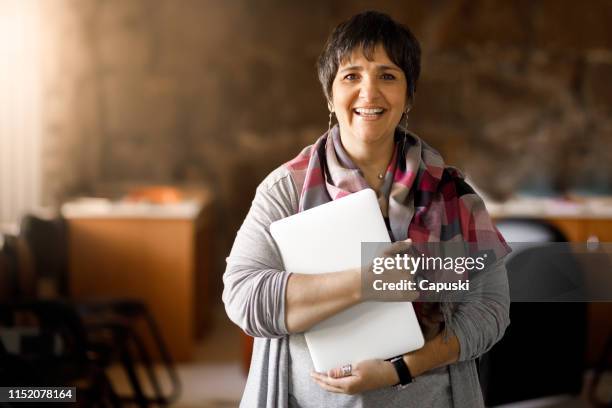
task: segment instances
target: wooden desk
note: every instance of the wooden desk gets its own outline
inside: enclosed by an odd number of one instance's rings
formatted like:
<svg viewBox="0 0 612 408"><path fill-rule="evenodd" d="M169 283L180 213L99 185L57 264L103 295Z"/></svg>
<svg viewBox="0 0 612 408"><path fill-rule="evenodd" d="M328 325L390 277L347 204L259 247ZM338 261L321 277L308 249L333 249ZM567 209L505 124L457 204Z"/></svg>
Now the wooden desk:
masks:
<svg viewBox="0 0 612 408"><path fill-rule="evenodd" d="M190 212L166 213L162 211L154 214L110 211L106 214L91 214L75 211L65 213L69 227L70 291L75 298L109 297L138 299L146 303L160 326L162 334L175 360L187 360L191 359L195 338L202 333L209 319L209 306L208 282L211 241L204 239L211 229L210 202L203 202Z"/></svg>

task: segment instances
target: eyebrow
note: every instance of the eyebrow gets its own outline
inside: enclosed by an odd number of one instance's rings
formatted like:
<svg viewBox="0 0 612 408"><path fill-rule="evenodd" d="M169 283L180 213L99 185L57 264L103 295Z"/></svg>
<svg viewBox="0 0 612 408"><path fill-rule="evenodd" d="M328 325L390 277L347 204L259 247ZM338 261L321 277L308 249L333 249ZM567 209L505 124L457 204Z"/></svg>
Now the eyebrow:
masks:
<svg viewBox="0 0 612 408"><path fill-rule="evenodd" d="M339 70L339 72L352 71L363 71L363 67L361 66L356 65L352 65ZM392 70L396 71L400 71L402 70L394 66L388 65L380 65L376 67L379 71Z"/></svg>

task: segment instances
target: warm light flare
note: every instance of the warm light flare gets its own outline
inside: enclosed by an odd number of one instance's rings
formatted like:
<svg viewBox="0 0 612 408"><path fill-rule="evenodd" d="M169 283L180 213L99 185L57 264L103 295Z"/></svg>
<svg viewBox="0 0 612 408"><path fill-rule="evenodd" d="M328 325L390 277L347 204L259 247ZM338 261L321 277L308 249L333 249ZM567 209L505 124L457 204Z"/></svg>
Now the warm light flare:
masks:
<svg viewBox="0 0 612 408"><path fill-rule="evenodd" d="M0 225L15 223L23 213L39 205L40 197L40 136L41 130L40 103L41 82L40 78L39 31L40 25L38 0L0 0Z"/></svg>

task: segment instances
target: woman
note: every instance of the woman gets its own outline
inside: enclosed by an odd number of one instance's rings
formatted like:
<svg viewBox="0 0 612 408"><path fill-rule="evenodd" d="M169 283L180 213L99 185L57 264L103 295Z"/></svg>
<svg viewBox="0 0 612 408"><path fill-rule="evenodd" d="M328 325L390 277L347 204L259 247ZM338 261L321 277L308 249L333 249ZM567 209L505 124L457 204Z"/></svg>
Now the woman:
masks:
<svg viewBox="0 0 612 408"><path fill-rule="evenodd" d="M508 292L506 276L500 259L509 251L492 224L482 202L454 168L446 167L440 155L417 137L400 128L412 104L420 69L420 47L411 32L382 13L364 12L339 25L332 33L318 63L319 76L330 112L336 116L338 123L295 158L271 173L258 188L250 211L237 235L224 276L224 300L229 317L247 333L255 338L251 367L241 406L357 407L471 407L483 406L474 360L500 339L508 323ZM480 298L452 305L442 304L443 317L425 310L436 309L430 304L421 308L419 318L426 331L426 345L393 361L372 360L336 369L328 373L315 373L302 333L317 323L361 301L360 275L358 270L305 275L286 272L269 230L272 222L365 188L375 189L392 240L420 242L457 241L469 242L496 255L498 262L478 282Z"/></svg>

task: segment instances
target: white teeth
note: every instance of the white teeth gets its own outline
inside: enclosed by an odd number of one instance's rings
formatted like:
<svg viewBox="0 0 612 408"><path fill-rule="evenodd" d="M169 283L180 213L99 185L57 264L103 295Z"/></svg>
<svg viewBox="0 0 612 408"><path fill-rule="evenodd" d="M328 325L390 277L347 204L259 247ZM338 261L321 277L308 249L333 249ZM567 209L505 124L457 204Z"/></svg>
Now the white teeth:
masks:
<svg viewBox="0 0 612 408"><path fill-rule="evenodd" d="M378 114L382 113L384 109L382 108L356 108L355 111L360 114L364 114L369 115Z"/></svg>

